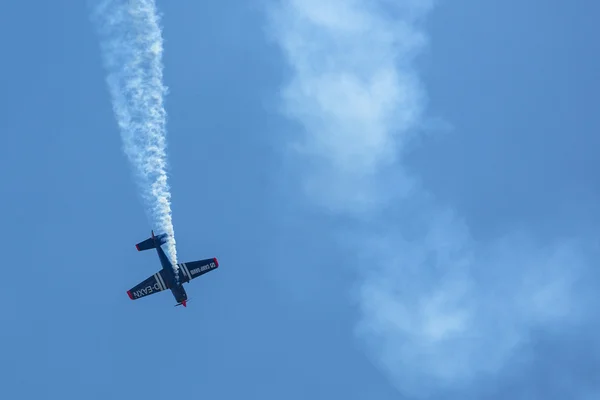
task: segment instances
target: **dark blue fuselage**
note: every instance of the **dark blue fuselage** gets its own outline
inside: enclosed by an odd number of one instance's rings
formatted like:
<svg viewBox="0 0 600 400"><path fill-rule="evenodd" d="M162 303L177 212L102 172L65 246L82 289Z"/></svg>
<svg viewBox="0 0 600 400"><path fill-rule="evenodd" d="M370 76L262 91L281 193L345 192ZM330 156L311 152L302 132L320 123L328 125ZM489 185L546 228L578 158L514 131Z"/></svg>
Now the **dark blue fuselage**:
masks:
<svg viewBox="0 0 600 400"><path fill-rule="evenodd" d="M187 300L187 294L185 290L182 285L183 282L181 280L177 280L174 272L173 265L162 249L160 242L156 243L156 249L164 272L168 279L168 285L177 303L181 303Z"/></svg>

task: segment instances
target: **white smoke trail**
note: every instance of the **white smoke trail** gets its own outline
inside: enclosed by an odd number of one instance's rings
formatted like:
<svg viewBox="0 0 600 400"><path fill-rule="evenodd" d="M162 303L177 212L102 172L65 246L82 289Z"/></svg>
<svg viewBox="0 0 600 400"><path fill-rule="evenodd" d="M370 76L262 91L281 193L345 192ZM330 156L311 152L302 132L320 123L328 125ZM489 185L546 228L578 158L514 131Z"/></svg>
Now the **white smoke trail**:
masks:
<svg viewBox="0 0 600 400"><path fill-rule="evenodd" d="M168 89L163 85L162 64L163 41L156 6L154 0L105 0L94 7L93 19L97 24L100 35L104 62L108 71L107 81L112 98L114 110L122 136L124 150L135 171L139 187L153 225L159 233L168 233L167 252L173 264L177 263L176 245L172 220L170 187L167 182L166 129L166 114L162 100ZM174 265L175 273L179 269Z"/></svg>

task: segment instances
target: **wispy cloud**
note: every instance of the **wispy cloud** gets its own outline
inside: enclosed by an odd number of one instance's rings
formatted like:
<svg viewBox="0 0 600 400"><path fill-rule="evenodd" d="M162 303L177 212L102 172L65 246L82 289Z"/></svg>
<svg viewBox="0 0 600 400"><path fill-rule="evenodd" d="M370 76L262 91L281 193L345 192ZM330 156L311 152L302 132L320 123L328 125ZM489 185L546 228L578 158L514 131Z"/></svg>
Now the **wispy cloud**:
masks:
<svg viewBox="0 0 600 400"><path fill-rule="evenodd" d="M383 2L348 1L336 0L329 1L309 0L285 2L271 12L274 39L280 44L293 71L293 78L282 93L287 115L301 123L306 132L303 142L295 143L296 148L310 159L312 172L305 182L305 187L316 201L335 210L343 209L349 211L367 210L379 204L390 193L390 188L381 189L375 179L395 161L397 152L408 138L412 129L419 123L424 101L422 88L410 62L427 42L425 36L412 25L430 9L430 2L417 2L405 8ZM388 12L399 14L397 20L384 17ZM398 190L405 191L410 183L406 180Z"/></svg>
<svg viewBox="0 0 600 400"><path fill-rule="evenodd" d="M587 264L578 242L537 243L528 235L517 232L489 243L477 242L462 218L451 210L436 203L402 166L402 154L425 118L426 97L414 66L414 59L428 43L420 23L432 9L433 1L291 0L279 3L270 10L270 34L280 46L291 69L291 78L282 92L283 111L303 128L304 134L294 145L304 163L303 186L310 200L328 210L352 217L370 218L370 226L344 239L369 268L362 270L357 298L361 315L356 332L367 344L374 361L404 393L419 396L471 384L480 377L499 372L528 340L531 330L577 320L577 299L573 287Z"/></svg>
<svg viewBox="0 0 600 400"><path fill-rule="evenodd" d="M519 358L518 350L530 343L533 330L559 324L563 325L577 322L584 302L573 292L587 263L578 242L561 242L545 246L535 242L527 235L515 234L486 244L477 244L459 218L449 213L441 213L426 208L421 211L427 215L426 232L409 240L402 231L369 237L361 252L363 263L375 263L373 268L361 271L363 280L357 297L362 316L357 328L358 335L367 340L375 363L385 370L402 391L414 395L447 389L465 388L480 377L501 372L507 363Z"/></svg>

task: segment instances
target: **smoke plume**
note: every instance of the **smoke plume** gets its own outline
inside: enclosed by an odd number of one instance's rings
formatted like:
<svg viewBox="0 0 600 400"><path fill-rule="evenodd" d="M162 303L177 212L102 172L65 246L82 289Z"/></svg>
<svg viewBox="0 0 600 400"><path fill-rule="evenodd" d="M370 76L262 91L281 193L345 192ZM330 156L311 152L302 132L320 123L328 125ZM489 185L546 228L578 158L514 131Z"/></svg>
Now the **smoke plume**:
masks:
<svg viewBox="0 0 600 400"><path fill-rule="evenodd" d="M114 112L121 132L124 150L135 171L136 180L139 187L149 216L152 220L152 224L159 233L168 233L167 252L173 264L177 263L176 245L172 220L170 188L167 181L166 128L166 114L163 103L167 88L163 85L162 66L163 41L156 6L154 0L105 0L94 7L93 19L97 25L100 36L104 62L108 73L107 81L112 99Z"/></svg>

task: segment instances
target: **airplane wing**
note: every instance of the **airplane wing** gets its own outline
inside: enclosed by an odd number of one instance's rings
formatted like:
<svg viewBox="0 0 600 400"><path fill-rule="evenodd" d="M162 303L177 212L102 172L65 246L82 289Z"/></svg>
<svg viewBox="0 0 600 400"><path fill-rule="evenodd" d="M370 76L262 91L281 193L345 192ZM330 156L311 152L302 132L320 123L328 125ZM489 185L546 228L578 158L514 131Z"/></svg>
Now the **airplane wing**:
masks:
<svg viewBox="0 0 600 400"><path fill-rule="evenodd" d="M152 275L131 289L127 292L129 296L132 300L138 299L161 291L168 289L167 279L163 270L159 271L159 272Z"/></svg>
<svg viewBox="0 0 600 400"><path fill-rule="evenodd" d="M188 282L193 279L198 277L217 268L218 268L219 264L216 258L212 258L210 259L206 259L190 262L177 264L183 274L184 282Z"/></svg>

